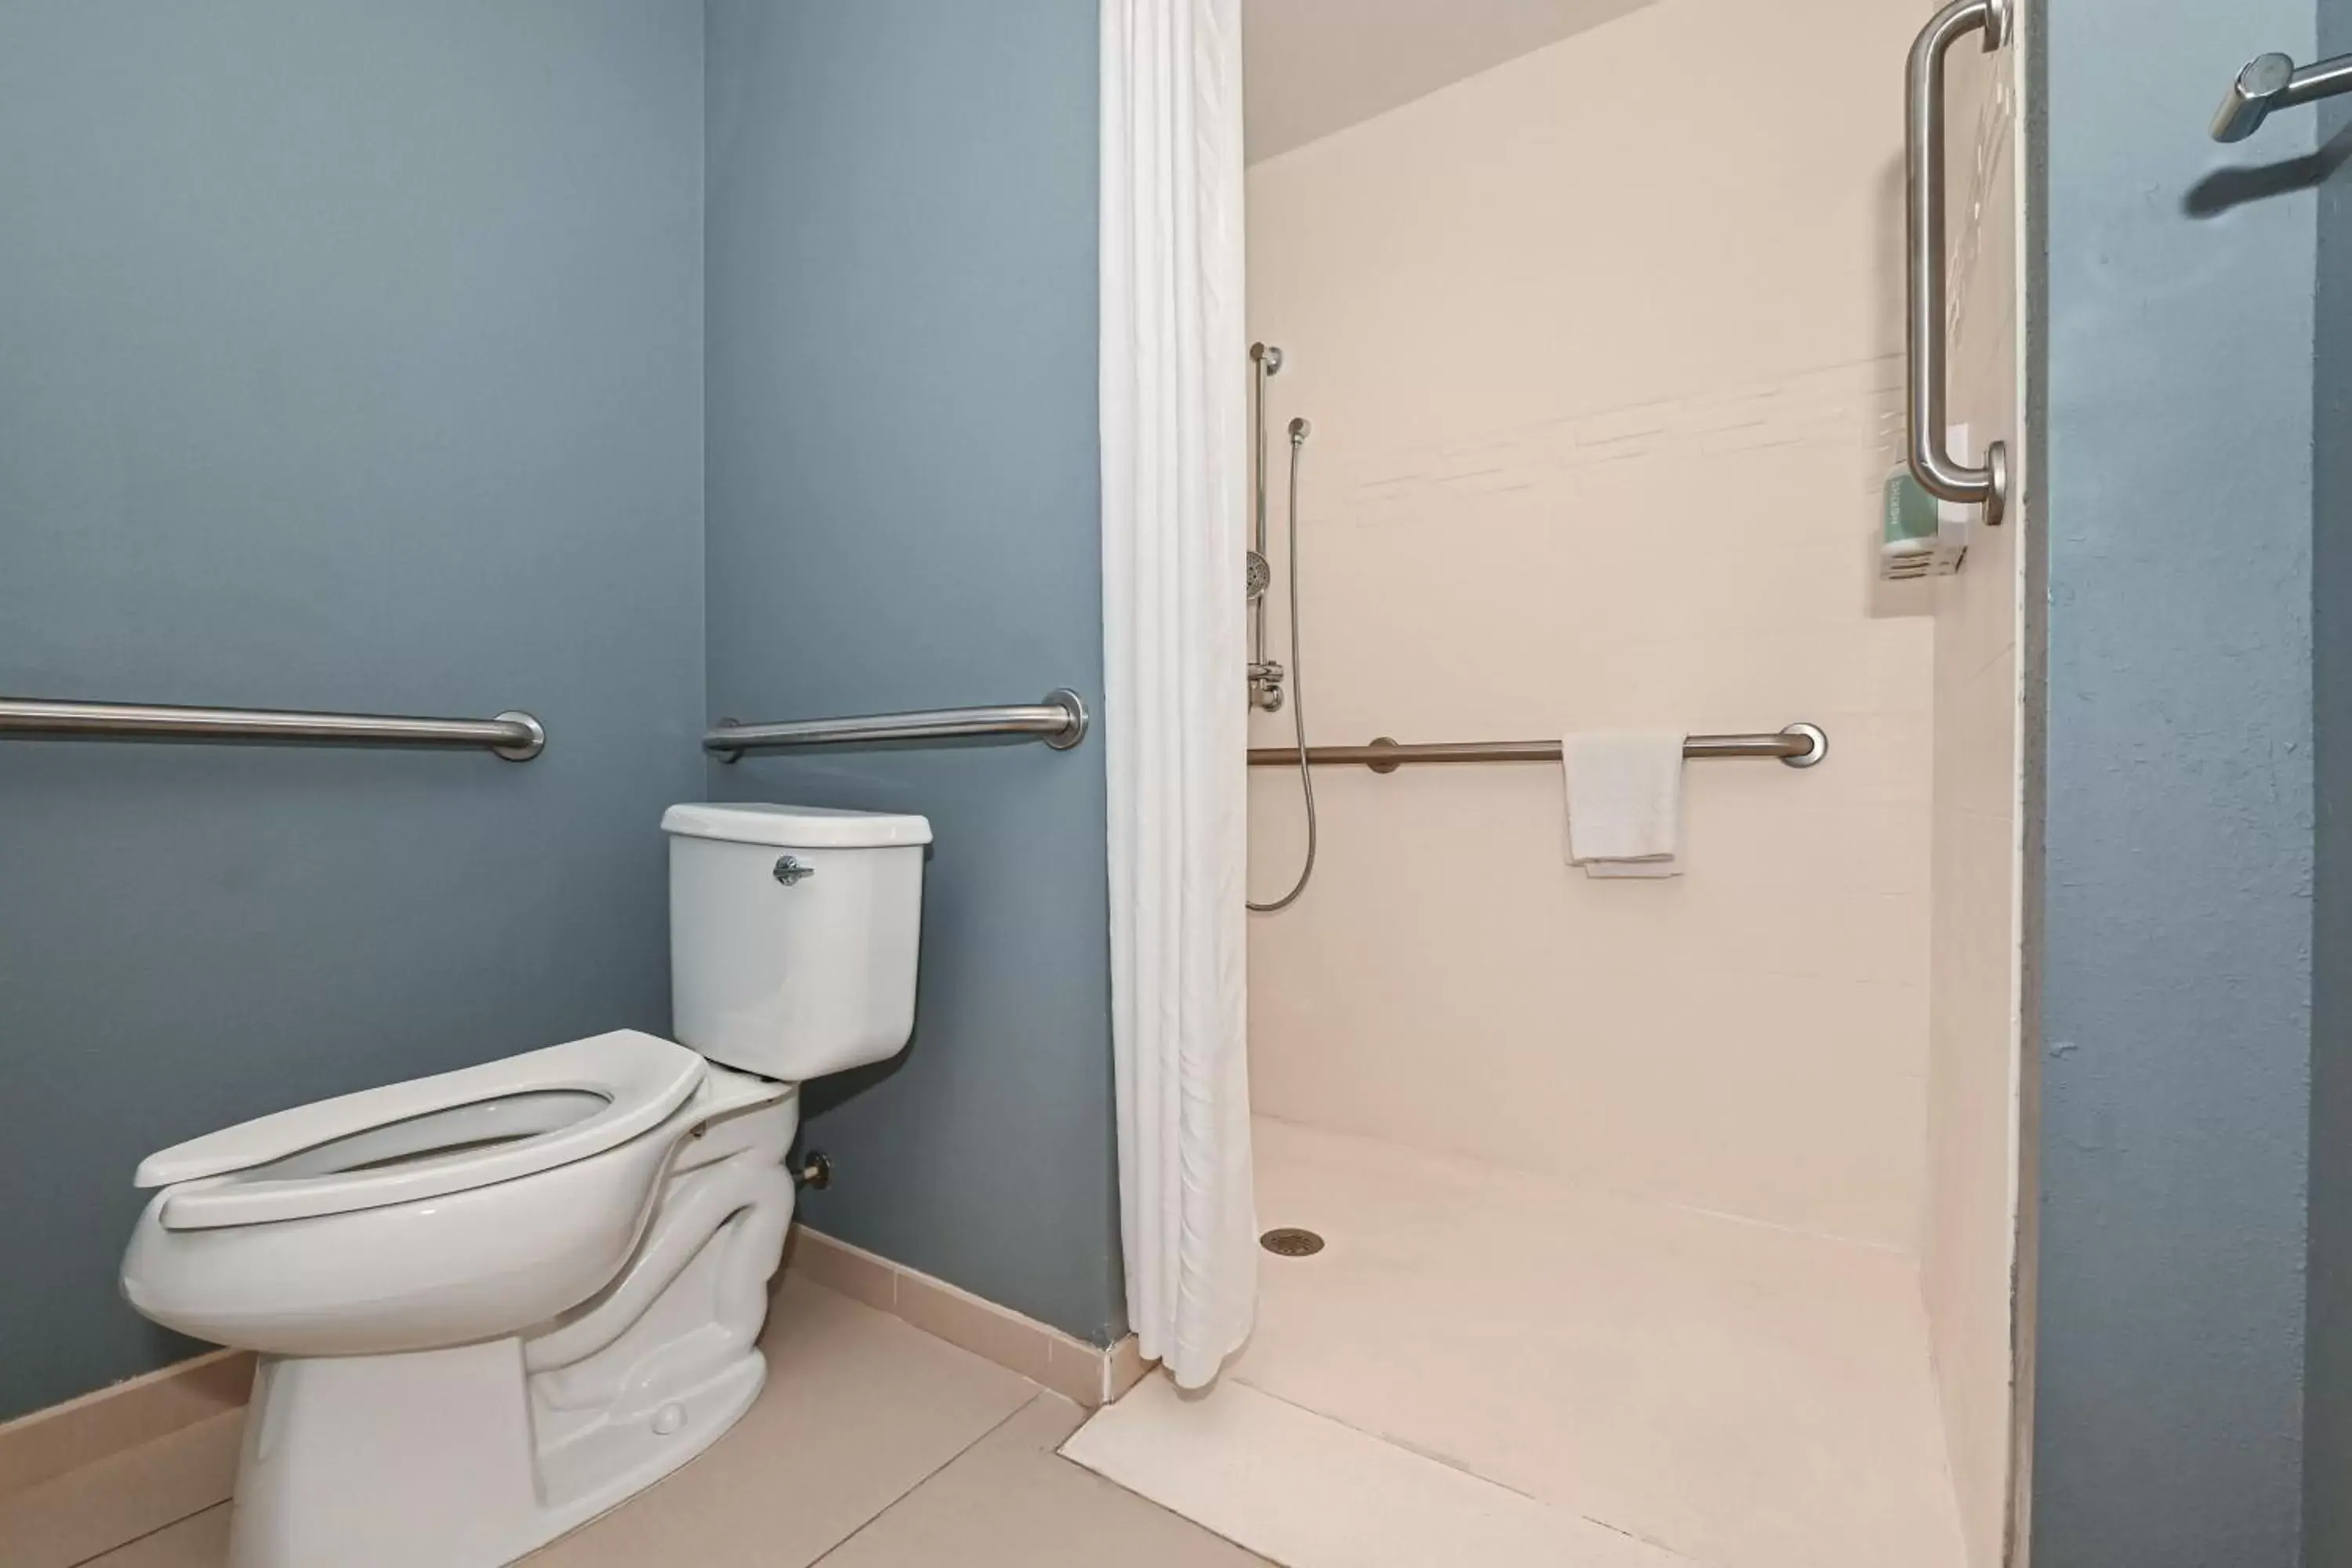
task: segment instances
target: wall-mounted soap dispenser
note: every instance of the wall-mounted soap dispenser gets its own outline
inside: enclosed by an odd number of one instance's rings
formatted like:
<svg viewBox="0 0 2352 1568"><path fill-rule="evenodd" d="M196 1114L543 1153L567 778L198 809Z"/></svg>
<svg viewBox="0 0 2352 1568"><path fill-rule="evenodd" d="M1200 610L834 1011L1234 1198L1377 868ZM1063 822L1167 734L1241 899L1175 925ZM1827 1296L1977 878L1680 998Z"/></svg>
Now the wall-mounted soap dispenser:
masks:
<svg viewBox="0 0 2352 1568"><path fill-rule="evenodd" d="M1883 519L1878 572L1883 579L1896 581L1956 574L1965 561L1970 535L1981 509L1973 503L1937 500L1914 477L1907 465L1899 465L1886 475L1882 490ZM1958 425L1949 427L1947 450L1969 450L1969 426Z"/></svg>

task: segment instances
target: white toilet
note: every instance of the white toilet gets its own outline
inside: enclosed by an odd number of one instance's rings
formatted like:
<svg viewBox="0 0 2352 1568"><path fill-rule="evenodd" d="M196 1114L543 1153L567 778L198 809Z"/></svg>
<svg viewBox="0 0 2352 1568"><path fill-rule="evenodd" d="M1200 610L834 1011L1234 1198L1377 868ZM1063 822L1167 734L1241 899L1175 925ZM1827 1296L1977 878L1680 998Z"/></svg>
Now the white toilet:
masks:
<svg viewBox="0 0 2352 1568"><path fill-rule="evenodd" d="M785 1156L798 1124L797 1083L892 1056L912 1029L925 818L760 805L679 805L668 810L673 1023L682 1045L626 1029L287 1110L175 1146L142 1163L137 1184L160 1189L139 1219L121 1269L124 1294L145 1316L194 1336L262 1352L239 1463L231 1568L484 1568L510 1561L625 1500L708 1447L748 1408L765 1377L756 1342L794 1203Z"/></svg>

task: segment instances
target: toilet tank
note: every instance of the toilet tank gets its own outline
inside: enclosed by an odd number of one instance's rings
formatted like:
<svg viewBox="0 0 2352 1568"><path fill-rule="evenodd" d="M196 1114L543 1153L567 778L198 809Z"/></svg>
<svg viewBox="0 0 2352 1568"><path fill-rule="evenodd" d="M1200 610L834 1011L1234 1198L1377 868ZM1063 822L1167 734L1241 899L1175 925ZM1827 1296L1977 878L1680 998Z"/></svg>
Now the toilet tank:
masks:
<svg viewBox="0 0 2352 1568"><path fill-rule="evenodd" d="M915 1003L923 856L932 832L924 816L760 804L681 804L667 809L661 823L668 837L673 1027L677 1040L725 1066L793 1083L887 1058L904 1047L911 1031Z"/></svg>

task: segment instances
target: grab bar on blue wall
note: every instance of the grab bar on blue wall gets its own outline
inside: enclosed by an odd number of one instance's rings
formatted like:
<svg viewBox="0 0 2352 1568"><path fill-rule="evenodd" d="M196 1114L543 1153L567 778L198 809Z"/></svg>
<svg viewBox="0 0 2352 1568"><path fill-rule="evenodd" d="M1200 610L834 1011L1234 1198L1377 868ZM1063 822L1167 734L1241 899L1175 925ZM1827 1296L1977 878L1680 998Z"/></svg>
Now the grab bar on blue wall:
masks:
<svg viewBox="0 0 2352 1568"><path fill-rule="evenodd" d="M2231 84L2210 128L2213 140L2226 143L2244 141L2259 130L2271 113L2352 91L2352 56L2342 56L2297 69L2290 56L2269 52L2249 62Z"/></svg>
<svg viewBox="0 0 2352 1568"><path fill-rule="evenodd" d="M6 698L0 698L0 738L140 740L243 743L485 748L509 761L529 761L543 750L547 734L538 720L525 711L507 710L488 721Z"/></svg>
<svg viewBox="0 0 2352 1568"><path fill-rule="evenodd" d="M1055 750L1071 750L1084 740L1090 722L1084 700L1070 689L1056 689L1038 705L965 708L745 725L725 720L704 734L703 748L730 763L751 749L1003 735L1034 736Z"/></svg>

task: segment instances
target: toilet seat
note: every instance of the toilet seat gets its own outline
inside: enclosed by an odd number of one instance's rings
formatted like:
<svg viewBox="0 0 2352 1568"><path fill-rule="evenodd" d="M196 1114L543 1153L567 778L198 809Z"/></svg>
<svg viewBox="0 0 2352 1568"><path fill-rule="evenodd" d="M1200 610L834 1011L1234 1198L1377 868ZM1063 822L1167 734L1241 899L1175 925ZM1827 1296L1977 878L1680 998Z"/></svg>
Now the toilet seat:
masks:
<svg viewBox="0 0 2352 1568"><path fill-rule="evenodd" d="M601 1154L657 1127L693 1094L706 1073L704 1058L685 1047L636 1031L620 1030L439 1075L353 1093L260 1118L164 1150L141 1163L134 1182L141 1188L187 1186L163 1195L158 1218L168 1230L197 1230L320 1216L450 1194L531 1174Z"/></svg>

